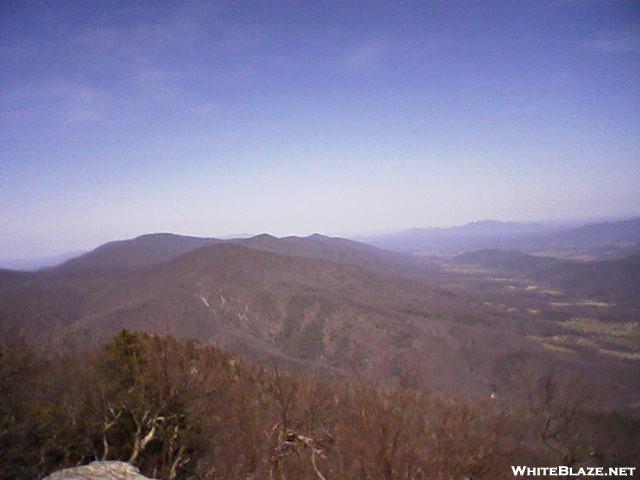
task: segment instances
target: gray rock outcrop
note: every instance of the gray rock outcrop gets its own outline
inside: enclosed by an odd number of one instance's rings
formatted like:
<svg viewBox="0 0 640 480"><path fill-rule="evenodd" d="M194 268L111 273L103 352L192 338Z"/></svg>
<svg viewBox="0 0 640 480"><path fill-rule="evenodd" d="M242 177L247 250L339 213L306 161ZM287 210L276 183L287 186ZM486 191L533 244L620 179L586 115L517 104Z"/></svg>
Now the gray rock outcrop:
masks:
<svg viewBox="0 0 640 480"><path fill-rule="evenodd" d="M132 465L128 463L117 461L96 461L87 465L65 469L52 473L43 480L152 480L140 474L138 469Z"/></svg>

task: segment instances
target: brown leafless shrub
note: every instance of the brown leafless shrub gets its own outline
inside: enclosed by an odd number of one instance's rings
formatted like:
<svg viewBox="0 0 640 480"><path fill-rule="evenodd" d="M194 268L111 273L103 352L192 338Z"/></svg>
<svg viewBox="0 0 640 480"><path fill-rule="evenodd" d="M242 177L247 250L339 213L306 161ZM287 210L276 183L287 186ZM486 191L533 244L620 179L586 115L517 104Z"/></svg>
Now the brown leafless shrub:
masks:
<svg viewBox="0 0 640 480"><path fill-rule="evenodd" d="M104 348L91 352L56 353L50 357L34 354L25 343L3 344L0 350L0 479L36 479L55 469L102 458L132 461L148 476L170 480L192 479L205 480L223 479L414 480L490 479L513 478L509 466L515 461L580 463L586 451L584 413L575 389L558 376L520 376L521 385L513 385L523 401L455 399L429 393L417 378L402 374L393 385L375 386L362 381L327 380L247 365L215 349L189 341L123 332Z"/></svg>

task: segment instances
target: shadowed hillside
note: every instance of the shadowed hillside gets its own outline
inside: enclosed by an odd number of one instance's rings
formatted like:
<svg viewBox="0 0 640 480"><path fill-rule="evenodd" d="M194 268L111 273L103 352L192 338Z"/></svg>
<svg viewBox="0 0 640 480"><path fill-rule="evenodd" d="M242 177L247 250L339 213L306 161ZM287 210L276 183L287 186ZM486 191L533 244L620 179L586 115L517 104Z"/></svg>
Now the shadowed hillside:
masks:
<svg viewBox="0 0 640 480"><path fill-rule="evenodd" d="M127 240L110 242L76 258L70 260L54 269L60 271L76 272L87 271L109 271L119 269L133 269L139 267L146 267L160 263L206 245L219 242L217 239L182 236L168 233L159 233L146 235Z"/></svg>
<svg viewBox="0 0 640 480"><path fill-rule="evenodd" d="M0 312L4 329L18 330L43 341L64 341L84 345L100 344L122 328L197 339L221 347L249 359L266 361L304 371L314 371L327 376L360 375L380 382L395 376L409 365L433 389L483 396L495 389L507 388L510 376L523 365L539 368L554 364L573 371L589 371L594 387L607 393L607 384L627 385L606 400L624 404L633 398L635 366L613 358L601 358L585 353L568 354L547 349L534 339L559 327L542 319L532 323L527 313L499 312L472 294L380 273L378 263L370 269L300 255L307 250L312 255L337 255L325 245L337 243L349 254L348 261L364 259L350 242L314 238L279 240L264 236L251 239L252 248L227 242L205 246L159 264L137 269L111 269L72 271L62 268L0 283ZM281 248L281 243L296 255L275 254L263 248ZM126 263L116 259L114 265Z"/></svg>
<svg viewBox="0 0 640 480"><path fill-rule="evenodd" d="M640 306L640 255L617 260L599 261L575 261L525 254L517 251L485 250L463 254L452 259L456 263L473 265L495 269L507 273L521 275L529 279L546 284L577 295L607 301Z"/></svg>
<svg viewBox="0 0 640 480"><path fill-rule="evenodd" d="M92 251L71 260L61 266L50 270L59 272L106 271L130 270L140 267L149 267L169 260L204 246L219 243L229 243L280 254L316 258L357 266L383 272L391 272L410 277L423 278L436 272L435 266L425 261L417 261L415 257L385 250L362 243L340 238L331 237L315 234L308 237L293 237L277 238L268 234L262 234L253 237L221 240L213 238L202 238L163 233L145 235L127 240L111 242L101 246Z"/></svg>

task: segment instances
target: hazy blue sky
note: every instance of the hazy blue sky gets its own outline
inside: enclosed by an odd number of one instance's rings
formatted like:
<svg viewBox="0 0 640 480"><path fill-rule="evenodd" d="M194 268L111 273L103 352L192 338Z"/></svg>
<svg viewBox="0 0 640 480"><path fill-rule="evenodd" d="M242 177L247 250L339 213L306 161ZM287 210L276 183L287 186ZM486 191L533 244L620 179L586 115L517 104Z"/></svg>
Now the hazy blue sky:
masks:
<svg viewBox="0 0 640 480"><path fill-rule="evenodd" d="M92 247L105 241L158 230L209 236L267 231L277 235L390 230L413 226L450 225L480 219L535 220L635 215L640 213L640 1L384 2L243 1L231 2L37 2L2 0L0 10L0 258L33 256Z"/></svg>

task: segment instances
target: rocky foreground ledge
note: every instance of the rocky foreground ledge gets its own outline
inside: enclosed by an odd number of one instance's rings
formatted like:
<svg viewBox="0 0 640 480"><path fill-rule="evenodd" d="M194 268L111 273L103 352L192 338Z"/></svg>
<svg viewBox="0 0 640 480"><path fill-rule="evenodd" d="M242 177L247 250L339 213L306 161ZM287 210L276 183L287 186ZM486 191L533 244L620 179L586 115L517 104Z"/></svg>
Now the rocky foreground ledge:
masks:
<svg viewBox="0 0 640 480"><path fill-rule="evenodd" d="M96 461L87 465L65 469L52 473L43 480L153 480L140 474L138 469L132 465L128 463L117 461Z"/></svg>

